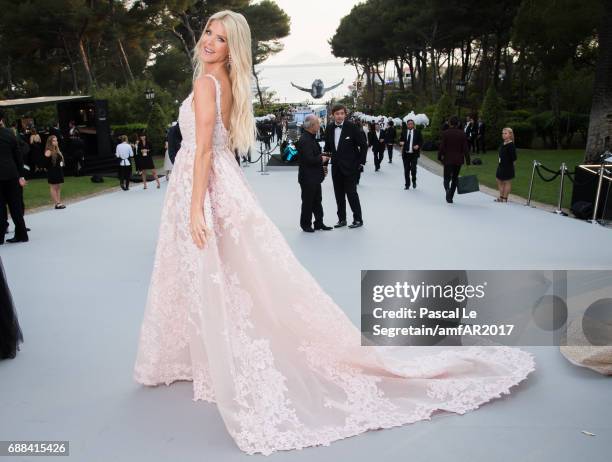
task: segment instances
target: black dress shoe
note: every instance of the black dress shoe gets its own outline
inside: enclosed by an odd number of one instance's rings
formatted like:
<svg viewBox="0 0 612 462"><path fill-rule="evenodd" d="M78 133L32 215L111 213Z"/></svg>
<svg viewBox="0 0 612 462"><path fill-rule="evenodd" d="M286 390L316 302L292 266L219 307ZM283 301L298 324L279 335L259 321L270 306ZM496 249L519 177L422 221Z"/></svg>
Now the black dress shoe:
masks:
<svg viewBox="0 0 612 462"><path fill-rule="evenodd" d="M404 189L407 190L411 189L410 188L409 184L408 186L407 184Z"/></svg>
<svg viewBox="0 0 612 462"><path fill-rule="evenodd" d="M314 233L315 230L312 227L308 228L304 228L303 226L302 230L305 232L312 233Z"/></svg>
<svg viewBox="0 0 612 462"><path fill-rule="evenodd" d="M320 226L315 226L314 229L317 230L322 230L326 231L328 230L332 230L333 228L324 224Z"/></svg>
<svg viewBox="0 0 612 462"><path fill-rule="evenodd" d="M347 224L346 220L341 220L336 224L335 223L334 228L338 228L346 226Z"/></svg>
<svg viewBox="0 0 612 462"><path fill-rule="evenodd" d="M416 180L413 180L413 182L412 187L416 189L417 184L416 186Z"/></svg>
<svg viewBox="0 0 612 462"><path fill-rule="evenodd" d="M28 237L19 239L21 238L12 237L14 238L7 239L6 242L13 243L24 242L28 242L29 239L27 238Z"/></svg>
<svg viewBox="0 0 612 462"><path fill-rule="evenodd" d="M347 227L351 228L355 228L363 226L363 221L355 221L350 225Z"/></svg>

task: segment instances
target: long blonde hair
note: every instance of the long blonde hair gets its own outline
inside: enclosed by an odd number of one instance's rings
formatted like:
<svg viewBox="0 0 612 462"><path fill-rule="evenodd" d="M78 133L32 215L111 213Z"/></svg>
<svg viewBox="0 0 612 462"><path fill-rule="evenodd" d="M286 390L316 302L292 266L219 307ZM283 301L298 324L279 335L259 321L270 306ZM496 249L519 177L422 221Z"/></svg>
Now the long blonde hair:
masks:
<svg viewBox="0 0 612 462"><path fill-rule="evenodd" d="M194 66L193 83L202 73L203 64L201 58L201 51L204 34L213 20L218 20L224 25L227 35L227 42L231 59L228 65L233 98L230 121L229 134L229 144L231 149L244 153L254 144L256 129L253 113L251 86L252 60L251 39L250 27L242 14L227 10L222 10L212 15L207 22L202 33L193 51L193 62Z"/></svg>
<svg viewBox="0 0 612 462"><path fill-rule="evenodd" d="M50 135L47 139L45 149L51 152L51 160L54 167L57 163L58 156L61 162L64 160L63 154L61 152L59 148L59 144L55 147L52 142L54 138L57 142L57 137L54 135Z"/></svg>

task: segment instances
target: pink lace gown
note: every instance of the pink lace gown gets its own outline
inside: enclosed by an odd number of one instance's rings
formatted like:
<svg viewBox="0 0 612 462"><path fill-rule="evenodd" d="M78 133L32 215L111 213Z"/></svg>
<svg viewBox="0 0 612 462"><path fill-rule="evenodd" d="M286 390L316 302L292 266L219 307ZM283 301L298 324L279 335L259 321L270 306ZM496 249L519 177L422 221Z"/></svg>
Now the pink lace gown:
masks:
<svg viewBox="0 0 612 462"><path fill-rule="evenodd" d="M464 347L398 360L385 348L361 347L361 333L296 258L282 235L263 210L227 144L228 137L221 118L219 82L215 79L217 115L213 138L214 152L210 180L204 204L205 220L214 233L203 250L196 247L189 232L192 175L195 147L195 120L190 94L180 106L179 121L183 138L165 196L154 263L140 336L133 378L139 383L151 386L182 380L193 381L193 399L216 403L227 429L240 449L251 455L325 444L370 430L398 426L429 418L437 410L462 414L506 393L535 369L530 353L510 347Z"/></svg>

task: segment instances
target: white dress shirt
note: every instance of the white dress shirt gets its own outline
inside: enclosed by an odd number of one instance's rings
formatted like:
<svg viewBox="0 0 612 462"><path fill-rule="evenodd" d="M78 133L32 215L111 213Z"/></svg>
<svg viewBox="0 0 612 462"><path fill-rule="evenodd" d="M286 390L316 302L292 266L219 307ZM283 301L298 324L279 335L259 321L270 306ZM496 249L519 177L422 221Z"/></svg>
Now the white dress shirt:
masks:
<svg viewBox="0 0 612 462"><path fill-rule="evenodd" d="M334 137L334 142L336 150L337 150L341 134L342 129L342 125L338 126L335 126Z"/></svg>
<svg viewBox="0 0 612 462"><path fill-rule="evenodd" d="M407 135L406 139L407 139L408 148L407 152L409 153L413 153L413 133L414 129L408 129Z"/></svg>
<svg viewBox="0 0 612 462"><path fill-rule="evenodd" d="M120 165L123 166L130 166L131 164L129 160L130 157L133 157L133 152L132 147L128 142L123 142L118 144L116 148L116 157L121 158Z"/></svg>

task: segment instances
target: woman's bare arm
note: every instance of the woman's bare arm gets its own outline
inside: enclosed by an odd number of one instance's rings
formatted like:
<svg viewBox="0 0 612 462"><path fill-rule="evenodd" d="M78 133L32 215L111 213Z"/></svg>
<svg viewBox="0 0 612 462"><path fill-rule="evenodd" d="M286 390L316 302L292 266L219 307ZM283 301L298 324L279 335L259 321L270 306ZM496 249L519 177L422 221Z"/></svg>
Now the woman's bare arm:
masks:
<svg viewBox="0 0 612 462"><path fill-rule="evenodd" d="M198 247L203 248L205 243L206 225L204 221L203 206L209 180L210 171L212 163L212 138L216 119L215 90L214 82L208 77L202 76L194 82L194 102L196 149L194 161L192 194L191 201L191 227L192 237Z"/></svg>

